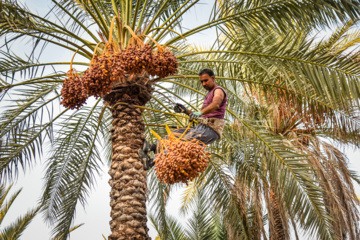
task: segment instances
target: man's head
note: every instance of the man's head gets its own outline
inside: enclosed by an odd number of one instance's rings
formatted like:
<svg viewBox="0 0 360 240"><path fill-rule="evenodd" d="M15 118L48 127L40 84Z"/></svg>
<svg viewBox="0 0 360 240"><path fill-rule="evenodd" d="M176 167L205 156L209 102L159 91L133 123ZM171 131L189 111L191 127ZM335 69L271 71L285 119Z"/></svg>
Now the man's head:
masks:
<svg viewBox="0 0 360 240"><path fill-rule="evenodd" d="M215 81L215 76L213 71L209 69L202 69L199 74L199 78L203 87L207 90L210 91L216 86Z"/></svg>

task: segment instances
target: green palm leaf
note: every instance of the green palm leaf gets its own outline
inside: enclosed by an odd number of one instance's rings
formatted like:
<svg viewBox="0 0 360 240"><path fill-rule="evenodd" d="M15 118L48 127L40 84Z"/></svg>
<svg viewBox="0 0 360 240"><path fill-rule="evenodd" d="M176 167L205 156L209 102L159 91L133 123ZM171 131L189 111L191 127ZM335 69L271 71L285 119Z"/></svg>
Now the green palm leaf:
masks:
<svg viewBox="0 0 360 240"><path fill-rule="evenodd" d="M46 174L47 182L42 201L44 202L45 212L45 216L49 221L57 224L54 230L57 238L66 239L75 215L75 208L78 202L84 204L89 191L93 184L94 176L99 170L99 162L101 162L100 152L97 146L96 142L100 141L100 126L105 124L102 117L101 107L98 107L99 100L90 111L80 111L73 114L68 121L63 122L62 127L58 132L60 136L56 138L53 146L52 155L48 162L48 169ZM81 158L85 155L85 159Z"/></svg>
<svg viewBox="0 0 360 240"><path fill-rule="evenodd" d="M23 216L18 218L15 222L1 229L0 234L0 239L3 240L12 240L19 239L23 233L26 228L30 223L37 213L39 211L40 207L37 208L28 212ZM16 198L18 197L21 191L22 190L19 190L11 196L9 200L5 203L5 198L6 198L12 186L11 186L6 189L4 185L0 185L0 226L5 217Z"/></svg>

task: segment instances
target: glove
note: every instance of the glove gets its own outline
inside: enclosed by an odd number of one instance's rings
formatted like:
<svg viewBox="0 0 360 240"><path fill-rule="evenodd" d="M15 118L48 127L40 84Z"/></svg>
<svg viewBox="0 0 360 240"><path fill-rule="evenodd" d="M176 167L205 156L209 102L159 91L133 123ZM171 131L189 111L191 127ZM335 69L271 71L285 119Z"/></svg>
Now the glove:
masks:
<svg viewBox="0 0 360 240"><path fill-rule="evenodd" d="M174 108L174 111L177 113L187 113L187 110L185 106L181 104L177 103L176 104Z"/></svg>
<svg viewBox="0 0 360 240"><path fill-rule="evenodd" d="M190 121L200 118L201 115L202 117L203 113L200 111L196 112L194 112L189 115L190 119Z"/></svg>

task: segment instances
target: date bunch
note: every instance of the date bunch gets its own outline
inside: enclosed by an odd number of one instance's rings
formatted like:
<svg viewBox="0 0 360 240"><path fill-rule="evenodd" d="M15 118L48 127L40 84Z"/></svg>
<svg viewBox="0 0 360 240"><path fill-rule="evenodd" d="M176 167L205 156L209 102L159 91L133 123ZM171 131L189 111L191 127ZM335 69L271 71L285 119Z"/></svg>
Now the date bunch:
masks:
<svg viewBox="0 0 360 240"><path fill-rule="evenodd" d="M61 93L62 97L61 105L71 109L78 109L85 104L88 97L92 96L101 97L111 92L111 87L114 82L126 83L133 78L129 78L130 75L135 75L144 74L150 76L162 78L176 73L178 66L177 60L173 53L163 48L158 47L157 52L153 50L150 44L145 44L142 46L131 46L123 50L117 51L111 46L105 48L104 52L99 56L95 55L91 61L89 68L84 71L82 75L72 69L67 73Z"/></svg>
<svg viewBox="0 0 360 240"><path fill-rule="evenodd" d="M197 177L200 173L204 172L208 164L209 160L211 156L211 153L205 151L206 145L200 144L198 140L194 139L190 141L182 141L175 137L170 135L168 139L161 139L160 144L161 142L160 149L161 147L160 153L156 154L154 159L155 165L156 175L160 181L169 184L173 184L178 182L182 182L186 183L192 180Z"/></svg>
<svg viewBox="0 0 360 240"><path fill-rule="evenodd" d="M78 109L84 104L85 104L88 97L87 91L84 87L84 83L80 74L75 71L74 69L70 69L67 73L68 78L65 78L62 89L61 90L62 99L60 103L64 106L67 107L71 109L77 108Z"/></svg>

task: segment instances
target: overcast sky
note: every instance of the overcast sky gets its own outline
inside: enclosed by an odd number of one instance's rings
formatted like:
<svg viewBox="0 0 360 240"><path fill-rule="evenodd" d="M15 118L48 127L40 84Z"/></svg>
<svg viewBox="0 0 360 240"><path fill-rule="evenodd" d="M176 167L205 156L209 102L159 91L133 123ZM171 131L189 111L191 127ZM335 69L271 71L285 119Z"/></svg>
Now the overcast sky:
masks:
<svg viewBox="0 0 360 240"><path fill-rule="evenodd" d="M75 224L85 223L86 224L71 234L71 239L78 239L97 240L102 239L102 233L107 237L110 233L109 224L110 219L109 215L110 211L109 203L110 199L109 195L110 189L108 182L109 176L107 173L107 167L105 167L101 177L97 179L96 190L91 193L88 199L88 203L85 211L82 207L78 207ZM31 171L27 171L26 175L20 174L19 179L13 188L13 192L23 187L23 190L9 212L2 225L2 227L7 225L12 222L19 216L23 214L30 209L36 206L40 195L43 184L40 177L44 175L43 168L44 161L40 159ZM208 20L211 9L210 1L203 0L188 14L184 17L183 26L188 27L204 23ZM38 215L25 232L21 239L26 240L30 239L45 240L49 240L49 228L43 223L41 215ZM206 46L210 46L215 38L215 31L209 30L187 40L190 42L194 42L200 45ZM49 10L50 0L23 0L19 2L26 2L30 9L40 13L44 13ZM181 192L179 191L172 195L172 199L167 207L168 211L177 218L179 209ZM359 171L360 167L359 155L359 151L354 152L350 149L345 151L350 160L350 168ZM48 53L47 57L52 58L55 56L62 59L71 58L71 55L60 51L50 51L47 47ZM150 229L150 235L154 240L157 234L152 227L150 222L147 223ZM356 192L360 195L360 187L356 184Z"/></svg>

